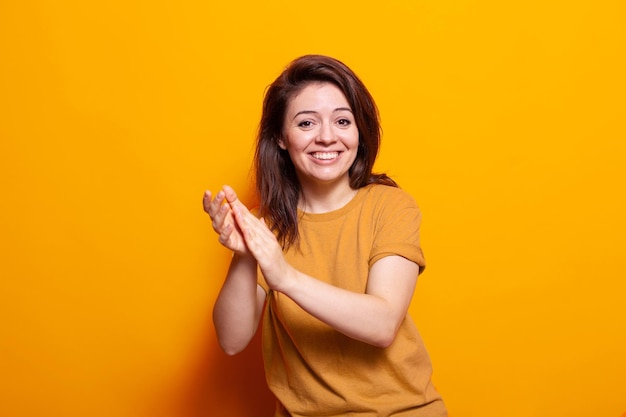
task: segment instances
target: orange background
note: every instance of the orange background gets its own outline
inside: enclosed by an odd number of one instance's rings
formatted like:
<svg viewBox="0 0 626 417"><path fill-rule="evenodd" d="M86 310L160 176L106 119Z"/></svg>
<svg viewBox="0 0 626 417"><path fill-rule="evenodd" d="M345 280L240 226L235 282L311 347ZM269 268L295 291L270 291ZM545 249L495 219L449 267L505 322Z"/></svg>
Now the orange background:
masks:
<svg viewBox="0 0 626 417"><path fill-rule="evenodd" d="M219 246L201 207L202 190L231 184L250 201L249 168L264 89L291 59L306 53L325 53L343 60L361 76L379 104L385 133L378 169L390 174L419 201L424 213L423 242L429 265L418 286L411 310L426 341L435 366L434 379L453 417L620 416L626 411L625 179L626 175L626 9L623 1L386 1L369 6L359 1L302 3L275 0L245 4L224 1L138 2L47 1L0 1L1 248L0 253L0 417L133 417L270 416L272 401L263 384L258 339L243 355L229 358L218 350L210 318L212 305L228 265L229 253Z"/></svg>

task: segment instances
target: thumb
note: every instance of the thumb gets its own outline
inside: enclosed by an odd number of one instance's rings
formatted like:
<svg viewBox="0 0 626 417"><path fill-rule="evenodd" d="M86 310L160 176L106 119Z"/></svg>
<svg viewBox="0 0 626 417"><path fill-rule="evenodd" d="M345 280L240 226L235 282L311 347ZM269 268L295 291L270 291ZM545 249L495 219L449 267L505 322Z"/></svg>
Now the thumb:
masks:
<svg viewBox="0 0 626 417"><path fill-rule="evenodd" d="M233 188L227 185L222 186L222 190L224 193L226 200L231 204L237 201L238 201L238 197L236 193Z"/></svg>
<svg viewBox="0 0 626 417"><path fill-rule="evenodd" d="M225 184L222 189L224 193L226 200L229 204L233 210L238 209L242 213L249 213L249 211L245 205L240 201L236 193L233 188Z"/></svg>

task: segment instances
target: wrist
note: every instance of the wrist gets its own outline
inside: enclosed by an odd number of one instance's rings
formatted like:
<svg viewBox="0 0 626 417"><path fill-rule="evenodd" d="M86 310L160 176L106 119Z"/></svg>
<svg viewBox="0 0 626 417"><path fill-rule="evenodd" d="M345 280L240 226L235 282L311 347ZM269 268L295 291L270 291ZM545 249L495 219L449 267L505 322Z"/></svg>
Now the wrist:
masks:
<svg viewBox="0 0 626 417"><path fill-rule="evenodd" d="M285 269L281 274L280 279L276 280L276 286L274 290L289 296L297 286L298 275L298 271L294 269L291 265L285 263Z"/></svg>
<svg viewBox="0 0 626 417"><path fill-rule="evenodd" d="M249 253L241 254L237 253L233 253L233 257L231 263L231 264L236 265L240 267L256 270L257 266L257 262L255 258Z"/></svg>

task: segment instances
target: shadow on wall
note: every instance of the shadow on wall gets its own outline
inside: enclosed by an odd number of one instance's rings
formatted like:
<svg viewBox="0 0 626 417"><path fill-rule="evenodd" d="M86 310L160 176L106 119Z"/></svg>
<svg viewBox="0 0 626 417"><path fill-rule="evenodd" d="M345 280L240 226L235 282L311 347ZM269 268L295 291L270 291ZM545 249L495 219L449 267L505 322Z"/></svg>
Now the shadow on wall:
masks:
<svg viewBox="0 0 626 417"><path fill-rule="evenodd" d="M220 348L213 332L209 332L212 336L208 338L204 356L198 358L198 363L186 394L185 409L183 415L191 417L227 416L248 417L272 417L275 410L275 399L267 387L264 373L261 349L261 331L259 330L247 348L242 352L234 356L227 356Z"/></svg>
<svg viewBox="0 0 626 417"><path fill-rule="evenodd" d="M273 417L275 410L275 398L267 386L263 364L261 338L262 318L257 332L244 351L234 356L229 356L224 353L218 343L210 311L206 321L199 345L181 398L182 403L177 406L176 416L195 417L232 416L241 417ZM254 196L254 191L235 184L240 199L247 207L254 209L258 207L258 202Z"/></svg>

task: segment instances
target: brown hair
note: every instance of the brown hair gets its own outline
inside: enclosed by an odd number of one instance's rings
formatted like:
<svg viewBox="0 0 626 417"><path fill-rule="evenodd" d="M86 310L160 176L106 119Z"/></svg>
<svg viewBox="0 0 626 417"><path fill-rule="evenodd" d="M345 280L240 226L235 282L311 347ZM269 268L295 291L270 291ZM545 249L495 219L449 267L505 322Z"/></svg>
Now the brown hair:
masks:
<svg viewBox="0 0 626 417"><path fill-rule="evenodd" d="M294 166L287 152L279 147L278 143L282 136L285 113L290 100L311 83L322 82L332 83L342 91L351 107L359 133L359 144L356 158L349 170L350 185L354 190L372 183L397 186L396 182L384 174L373 174L372 169L379 150L381 133L378 110L372 97L365 86L352 70L336 59L319 55L306 55L292 61L269 87L264 99L254 161L254 168L260 208L259 212L271 225L284 249L298 242L297 207L301 191Z"/></svg>

